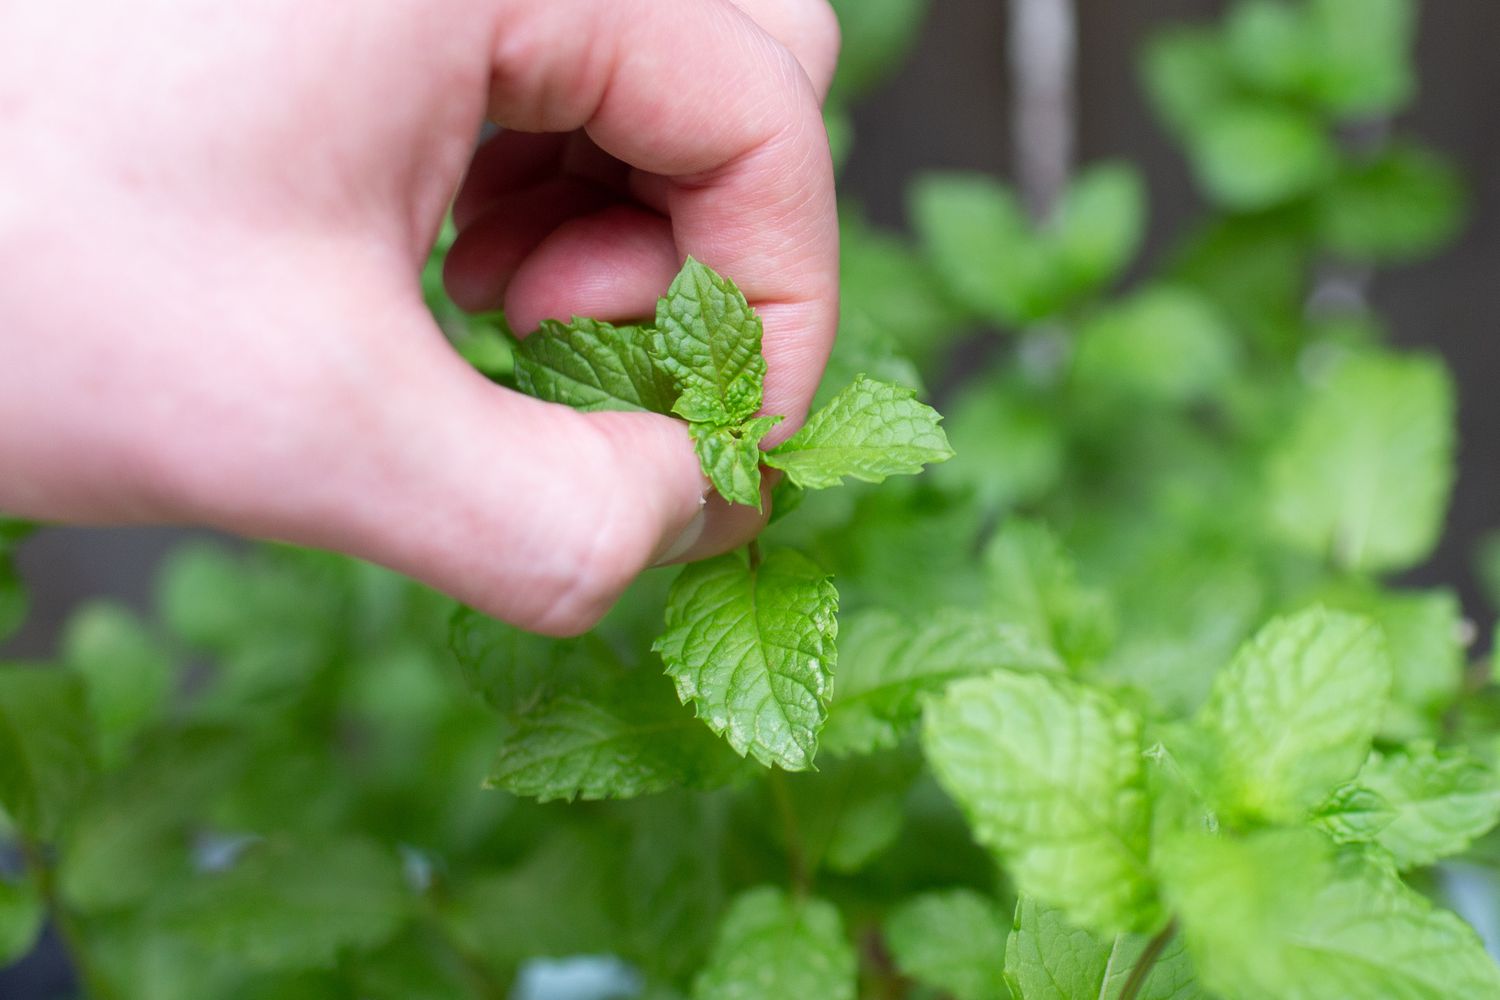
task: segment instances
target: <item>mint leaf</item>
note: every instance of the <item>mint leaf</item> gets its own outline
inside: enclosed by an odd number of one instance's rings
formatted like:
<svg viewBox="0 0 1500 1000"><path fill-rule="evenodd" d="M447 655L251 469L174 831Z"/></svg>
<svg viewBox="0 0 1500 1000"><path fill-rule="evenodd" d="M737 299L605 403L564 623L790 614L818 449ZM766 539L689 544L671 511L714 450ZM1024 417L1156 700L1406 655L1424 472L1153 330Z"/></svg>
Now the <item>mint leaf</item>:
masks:
<svg viewBox="0 0 1500 1000"><path fill-rule="evenodd" d="M33 838L48 840L57 835L82 801L97 769L95 734L89 713L85 686L79 677L51 667L0 666L0 806L21 829Z"/></svg>
<svg viewBox="0 0 1500 1000"><path fill-rule="evenodd" d="M666 610L666 630L655 644L684 703L691 703L713 731L722 734L738 753L790 771L811 767L819 732L826 718L836 652L838 594L826 574L808 559L792 551L771 552L760 565L752 565L738 552L687 566L671 587Z"/></svg>
<svg viewBox="0 0 1500 1000"><path fill-rule="evenodd" d="M783 418L774 416L754 418L736 426L690 425L690 432L702 469L720 495L730 502L761 509L760 465L764 457L759 447L761 439Z"/></svg>
<svg viewBox="0 0 1500 1000"><path fill-rule="evenodd" d="M212 954L230 950L246 964L257 969L332 968L343 949L374 947L397 932L409 906L397 856L362 839L346 837L322 842L263 841L250 846L226 871L193 879L163 898L162 925Z"/></svg>
<svg viewBox="0 0 1500 1000"><path fill-rule="evenodd" d="M1012 192L987 174L941 173L920 177L912 190L911 209L913 224L938 277L958 302L984 317L1008 326L1025 322L1031 311L1027 302L1030 290L1046 279L1046 262L1037 258L1025 213Z"/></svg>
<svg viewBox="0 0 1500 1000"><path fill-rule="evenodd" d="M1219 109L1214 116L1202 123L1190 147L1194 169L1201 186L1210 197L1230 210L1246 212L1272 208L1311 191L1331 176L1337 165L1337 152L1321 121L1310 114L1274 103L1238 103Z"/></svg>
<svg viewBox="0 0 1500 1000"><path fill-rule="evenodd" d="M600 663L615 663L618 659L597 635L591 634L575 639L553 639L524 631L465 607L459 607L450 620L449 647L459 665L466 686L499 712L525 714L552 696L580 689L595 677Z"/></svg>
<svg viewBox="0 0 1500 1000"><path fill-rule="evenodd" d="M1271 459L1269 499L1272 524L1287 542L1350 570L1379 572L1408 568L1431 552L1441 531L1454 472L1453 385L1440 360L1421 356L1366 355L1349 358L1309 396L1306 406Z"/></svg>
<svg viewBox="0 0 1500 1000"><path fill-rule="evenodd" d="M1460 750L1440 750L1427 743L1386 755L1374 752L1358 776L1358 786L1378 795L1394 813L1371 839L1390 852L1400 869L1423 866L1459 852L1500 823L1500 774Z"/></svg>
<svg viewBox="0 0 1500 1000"><path fill-rule="evenodd" d="M571 406L582 411L618 410L669 413L678 396L671 375L652 360L652 331L636 326L616 327L601 321L576 317L569 324L545 319L537 332L521 341L515 351L515 372L518 389L534 397Z"/></svg>
<svg viewBox="0 0 1500 1000"><path fill-rule="evenodd" d="M1074 565L1064 552L1055 536L1043 525L1014 518L1006 522L985 551L984 558L989 594L989 605L1000 620L1026 628L1036 640L1054 649L1061 658L1074 666L1097 659L1107 651L1114 637L1113 612L1103 593L1077 583Z"/></svg>
<svg viewBox="0 0 1500 1000"><path fill-rule="evenodd" d="M919 719L923 695L939 691L954 680L1002 669L1061 670L1062 664L1053 651L1016 626L999 622L984 612L945 608L918 619L883 610L868 610L841 623L839 682L821 742L828 753L861 754L896 745L908 727Z"/></svg>
<svg viewBox="0 0 1500 1000"><path fill-rule="evenodd" d="M602 690L595 688L585 696L561 695L519 718L500 743L486 785L544 802L554 800L629 798L680 787L711 788L728 782L743 765L739 758L730 753L672 698L660 677L629 678Z"/></svg>
<svg viewBox="0 0 1500 1000"><path fill-rule="evenodd" d="M1338 844L1373 843L1382 831L1395 818L1395 810L1381 795L1357 785L1346 785L1336 791L1311 814L1311 824L1329 835Z"/></svg>
<svg viewBox="0 0 1500 1000"><path fill-rule="evenodd" d="M941 417L934 409L916 400L913 390L861 376L815 413L797 433L765 455L765 464L783 470L799 488L818 489L841 485L846 476L877 484L892 475L919 473L926 464L948 460L953 453L939 424Z"/></svg>
<svg viewBox="0 0 1500 1000"><path fill-rule="evenodd" d="M162 643L137 618L124 608L100 603L88 605L71 615L62 638L63 662L87 680L89 704L98 729L102 758L108 763L119 762L136 736L161 715L169 700L176 678L171 657Z"/></svg>
<svg viewBox="0 0 1500 1000"><path fill-rule="evenodd" d="M672 410L690 422L723 426L741 423L760 408L766 363L761 354L762 324L734 283L689 257L658 306L653 349L659 363L676 381L682 392Z"/></svg>
<svg viewBox="0 0 1500 1000"><path fill-rule="evenodd" d="M41 933L46 915L44 907L34 884L30 881L10 882L0 875L0 970L24 957L32 950Z"/></svg>
<svg viewBox="0 0 1500 1000"><path fill-rule="evenodd" d="M1348 116L1370 116L1393 113L1405 105L1417 89L1413 69L1413 46L1417 20L1415 4L1410 0L1311 0L1307 9L1318 34L1319 57L1312 95L1333 113Z"/></svg>
<svg viewBox="0 0 1500 1000"><path fill-rule="evenodd" d="M836 907L818 898L791 900L781 890L766 886L745 891L735 900L721 922L713 952L693 984L693 1000L740 1000L749 996L854 1000L856 993L857 958L847 939Z"/></svg>
<svg viewBox="0 0 1500 1000"><path fill-rule="evenodd" d="M1379 631L1368 619L1318 608L1271 621L1247 642L1217 679L1212 694L1201 715L1201 725L1217 749L1216 790L1220 807L1227 813L1278 822L1295 822L1326 798L1335 787L1353 778L1367 756L1391 687L1391 668Z"/></svg>
<svg viewBox="0 0 1500 1000"><path fill-rule="evenodd" d="M1118 935L1103 938L1069 925L1059 911L1046 907L1027 895L1017 902L1012 931L1005 950L1005 976L1015 1000L1117 1000L1149 939L1142 935ZM1209 1000L1208 995L1198 987L1190 960L1180 938L1173 938L1155 961L1137 1000Z"/></svg>
<svg viewBox="0 0 1500 1000"><path fill-rule="evenodd" d="M1164 285L1151 287L1090 317L1080 328L1072 374L1085 392L1152 404L1187 405L1213 396L1231 380L1239 362L1236 337L1207 297L1184 287Z"/></svg>
<svg viewBox="0 0 1500 1000"><path fill-rule="evenodd" d="M1062 195L1048 231L1056 248L1059 269L1076 291L1090 291L1110 281L1124 269L1140 245L1144 235L1146 219L1146 196L1141 176L1134 168L1122 163L1100 163L1084 169Z"/></svg>
<svg viewBox="0 0 1500 1000"><path fill-rule="evenodd" d="M922 744L937 779L966 812L978 843L997 851L1019 890L1055 905L1080 926L1103 932L1151 928L1159 918L1148 860L1151 809L1147 795L1138 719L1101 693L1058 676L1001 672L957 682L927 705Z"/></svg>
<svg viewBox="0 0 1500 1000"><path fill-rule="evenodd" d="M1230 100L1236 89L1224 40L1211 28L1174 25L1151 38L1143 53L1142 72L1146 89L1160 118L1179 135L1190 136L1200 133Z"/></svg>
<svg viewBox="0 0 1500 1000"><path fill-rule="evenodd" d="M1203 984L1213 992L1241 1000L1390 1000L1439 1000L1500 995L1500 973L1473 930L1450 912L1441 911L1379 869L1334 864L1320 838L1306 831L1279 831L1233 840L1200 836L1179 838L1161 856L1168 896Z"/></svg>
<svg viewBox="0 0 1500 1000"><path fill-rule="evenodd" d="M1009 1000L1003 972L1007 930L994 901L968 889L956 889L914 896L892 912L884 921L885 941L899 971L958 1000Z"/></svg>
<svg viewBox="0 0 1500 1000"><path fill-rule="evenodd" d="M1453 167L1431 152L1412 145L1396 145L1371 162L1349 165L1320 197L1316 207L1319 232L1325 244L1338 255L1353 261L1398 263L1428 255L1450 240L1461 227L1465 199L1463 186Z"/></svg>
<svg viewBox="0 0 1500 1000"><path fill-rule="evenodd" d="M757 811L767 819L767 834L790 853L801 853L810 870L827 870L848 875L866 867L898 839L905 819L907 798L920 769L920 759L910 753L894 752L827 760L820 758L818 770L786 777L779 791L768 789ZM786 827L780 820L787 801L796 820L795 831ZM780 804L774 799L784 791L787 798Z"/></svg>

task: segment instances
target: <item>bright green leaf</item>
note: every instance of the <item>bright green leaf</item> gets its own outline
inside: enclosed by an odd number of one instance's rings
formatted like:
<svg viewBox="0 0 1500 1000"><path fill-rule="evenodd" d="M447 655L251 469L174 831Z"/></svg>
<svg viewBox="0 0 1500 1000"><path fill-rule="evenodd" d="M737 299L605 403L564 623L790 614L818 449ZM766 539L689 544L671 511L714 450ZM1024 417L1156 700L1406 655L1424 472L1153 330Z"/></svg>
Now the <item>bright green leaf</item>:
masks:
<svg viewBox="0 0 1500 1000"><path fill-rule="evenodd" d="M743 765L672 697L661 677L630 677L607 687L592 687L585 696L566 695L548 701L518 719L501 740L486 784L537 800L627 798L682 787L711 788L729 781Z"/></svg>
<svg viewBox="0 0 1500 1000"><path fill-rule="evenodd" d="M884 926L886 944L899 971L958 1000L1009 1000L1004 977L1007 928L994 901L965 888L924 894L907 900L887 917Z"/></svg>
<svg viewBox="0 0 1500 1000"><path fill-rule="evenodd" d="M1360 355L1348 359L1314 390L1270 461L1269 505L1272 523L1282 537L1304 551L1329 558L1346 569L1387 572L1409 567L1429 554L1441 532L1454 474L1454 403L1452 383L1440 360L1423 356Z"/></svg>
<svg viewBox="0 0 1500 1000"><path fill-rule="evenodd" d="M766 364L761 354L762 324L736 285L690 256L658 305L653 349L658 362L676 381L682 392L672 410L690 422L723 426L740 423L750 417L760 408Z"/></svg>
<svg viewBox="0 0 1500 1000"><path fill-rule="evenodd" d="M1189 404L1213 395L1231 379L1237 366L1239 349L1233 334L1210 301L1200 294L1182 287L1156 285L1092 316L1079 331L1073 371L1083 393L1118 395L1133 401L1174 405Z"/></svg>
<svg viewBox="0 0 1500 1000"><path fill-rule="evenodd" d="M939 279L959 302L992 321L1008 325L1017 325L1028 317L1028 291L1048 279L1048 262L1038 259L1025 215L1013 192L985 174L930 174L918 179L913 188L911 211L914 226Z"/></svg>
<svg viewBox="0 0 1500 1000"><path fill-rule="evenodd" d="M1428 744L1421 744L1387 755L1374 753L1359 774L1358 785L1379 795L1395 813L1389 822L1380 829L1373 839L1392 854L1399 868L1422 866L1457 853L1500 822L1500 774L1459 750L1439 750Z"/></svg>
<svg viewBox="0 0 1500 1000"><path fill-rule="evenodd" d="M1148 941L1144 935L1097 936L1069 925L1059 911L1046 907L1025 895L1018 901L1013 926L1005 951L1005 972L1014 1000L1117 1000ZM1208 1000L1208 995L1199 988L1181 939L1174 938L1159 955L1138 995L1138 1000Z"/></svg>
<svg viewBox="0 0 1500 1000"><path fill-rule="evenodd" d="M1270 208L1307 194L1330 177L1336 166L1336 151L1320 120L1298 111L1270 104L1238 104L1222 109L1203 125L1190 147L1195 173L1208 196L1232 211L1255 211Z"/></svg>
<svg viewBox="0 0 1500 1000"><path fill-rule="evenodd" d="M1318 60L1312 94L1329 112L1348 117L1389 114L1401 109L1416 92L1412 52L1418 12L1414 0L1308 0L1309 19L1318 33Z"/></svg>
<svg viewBox="0 0 1500 1000"><path fill-rule="evenodd" d="M1139 721L1100 692L1052 675L1003 673L956 682L929 703L924 726L923 745L937 779L968 815L977 841L997 852L1019 889L1059 908L1079 925L1103 932L1150 928L1160 919L1147 860L1151 809L1146 790Z"/></svg>
<svg viewBox="0 0 1500 1000"><path fill-rule="evenodd" d="M1471 928L1376 869L1333 864L1318 837L1305 831L1277 831L1239 840L1179 837L1163 856L1168 897L1204 985L1216 993L1240 1000L1448 1000L1457 997L1500 997L1500 973Z"/></svg>
<svg viewBox="0 0 1500 1000"><path fill-rule="evenodd" d="M737 426L719 427L703 424L691 424L690 431L702 469L720 495L730 502L761 509L760 464L765 458L760 449L760 441L783 418L775 416L755 418Z"/></svg>
<svg viewBox="0 0 1500 1000"><path fill-rule="evenodd" d="M132 613L118 606L99 603L85 606L70 617L62 639L62 662L85 678L88 686L88 701L98 728L102 755L106 762L118 761L137 734L159 716L167 704L176 678L171 657L160 641Z"/></svg>
<svg viewBox="0 0 1500 1000"><path fill-rule="evenodd" d="M1119 163L1104 163L1090 166L1081 172L1062 197L1047 229L1058 255L1058 266L1072 287L1080 291L1092 291L1114 279L1129 263L1144 238L1146 222L1146 198L1143 181L1135 168Z"/></svg>
<svg viewBox="0 0 1500 1000"><path fill-rule="evenodd" d="M673 584L666 609L666 630L656 643L684 703L691 703L710 728L724 736L737 752L792 771L811 767L819 732L826 718L836 652L838 595L826 574L808 559L792 551L774 551L756 566L738 552L688 566Z"/></svg>
<svg viewBox="0 0 1500 1000"><path fill-rule="evenodd" d="M852 617L841 626L839 681L822 742L829 753L861 754L896 745L907 728L919 719L923 696L940 690L952 681L1001 669L1058 670L1063 666L1055 653L1016 625L1003 623L984 612L945 608L919 619L874 608Z"/></svg>
<svg viewBox="0 0 1500 1000"><path fill-rule="evenodd" d="M1217 747L1216 782L1220 808L1231 814L1287 823L1302 818L1337 786L1353 778L1369 751L1391 687L1391 667L1379 630L1366 618L1315 608L1296 615L1272 620L1242 647L1231 664L1218 676L1212 695L1201 716L1201 724Z"/></svg>
<svg viewBox="0 0 1500 1000"><path fill-rule="evenodd" d="M1114 616L1105 594L1078 583L1073 565L1052 533L1041 524L1015 519L1008 520L986 549L984 557L991 609L999 620L1026 628L1034 639L1051 647L1070 665L1092 662L1108 650L1114 634Z"/></svg>
<svg viewBox="0 0 1500 1000"><path fill-rule="evenodd" d="M855 1000L857 957L845 936L839 912L829 903L817 898L794 900L772 887L757 887L738 896L720 924L713 952L694 983L693 1000L745 1000L774 997Z"/></svg>
<svg viewBox="0 0 1500 1000"><path fill-rule="evenodd" d="M860 376L823 408L812 414L801 430L764 456L767 465L783 470L796 485L811 490L841 485L845 477L878 484L890 475L917 474L928 464L945 461L954 455L938 422L942 419L936 411L916 399L914 390Z"/></svg>
<svg viewBox="0 0 1500 1000"><path fill-rule="evenodd" d="M1230 61L1220 34L1210 28L1173 26L1151 38L1143 53L1142 76L1157 113L1171 129L1181 135L1193 135L1205 129L1233 97L1235 90L1229 67Z"/></svg>
<svg viewBox="0 0 1500 1000"><path fill-rule="evenodd" d="M521 341L516 350L516 379L519 390L540 399L565 404L583 411L616 410L670 413L678 395L671 375L651 359L652 333L638 326L616 327L604 322L575 317L568 325L552 320L543 321L540 330Z"/></svg>

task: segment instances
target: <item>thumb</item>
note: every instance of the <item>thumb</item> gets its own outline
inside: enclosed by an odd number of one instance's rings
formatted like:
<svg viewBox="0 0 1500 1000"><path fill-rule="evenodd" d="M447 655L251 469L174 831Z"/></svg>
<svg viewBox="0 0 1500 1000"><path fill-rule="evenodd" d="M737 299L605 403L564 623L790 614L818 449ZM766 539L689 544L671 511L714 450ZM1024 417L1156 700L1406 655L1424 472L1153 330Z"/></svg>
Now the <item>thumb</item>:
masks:
<svg viewBox="0 0 1500 1000"><path fill-rule="evenodd" d="M378 352L379 363L357 365L321 394L329 401L299 423L311 428L290 457L260 478L277 485L276 494L209 519L230 530L346 552L398 570L521 628L554 635L576 634L595 624L637 574L659 560L722 548L749 535L740 507L732 518L714 518L704 505L706 486L684 424L644 412L583 414L494 385L471 368L448 346L419 301L401 309L387 311L368 343Z"/></svg>

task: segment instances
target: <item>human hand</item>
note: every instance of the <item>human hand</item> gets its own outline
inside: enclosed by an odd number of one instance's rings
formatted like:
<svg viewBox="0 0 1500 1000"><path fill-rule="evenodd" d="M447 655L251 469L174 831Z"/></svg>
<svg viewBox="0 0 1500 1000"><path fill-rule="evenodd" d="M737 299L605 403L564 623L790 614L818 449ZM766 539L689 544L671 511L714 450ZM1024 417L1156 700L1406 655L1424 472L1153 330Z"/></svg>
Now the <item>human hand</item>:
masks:
<svg viewBox="0 0 1500 1000"><path fill-rule="evenodd" d="M567 634L592 625L640 570L667 555L710 555L746 540L761 524L750 508L702 507L705 486L683 425L655 414L579 414L492 386L454 355L425 311L417 276L486 116L508 128L478 152L453 210L461 231L446 274L452 295L467 308L503 306L517 331L575 313L617 320L646 314L689 252L734 278L765 320L766 411L788 415L783 437L804 417L834 333L837 311L837 236L831 170L818 104L832 73L838 34L825 0L404 0L367 7L262 0L246 5L156 0L126 5L63 1L19 6L0 16L0 125L7 137L0 192L0 510L32 518L93 523L185 522L349 552L394 567L524 628Z"/></svg>

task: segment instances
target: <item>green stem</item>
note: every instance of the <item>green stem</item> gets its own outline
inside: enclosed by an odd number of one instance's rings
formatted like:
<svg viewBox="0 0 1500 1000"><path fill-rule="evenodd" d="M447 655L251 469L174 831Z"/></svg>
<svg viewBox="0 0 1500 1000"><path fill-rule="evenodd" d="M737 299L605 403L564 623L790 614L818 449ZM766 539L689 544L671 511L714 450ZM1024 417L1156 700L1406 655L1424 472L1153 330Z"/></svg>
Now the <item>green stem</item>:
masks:
<svg viewBox="0 0 1500 1000"><path fill-rule="evenodd" d="M73 915L64 903L57 885L54 866L48 861L41 844L24 837L20 841L20 849L26 867L35 878L42 899L56 927L69 959L77 973L87 994L97 1000L119 1000L119 994L99 972L85 946L83 935Z"/></svg>
<svg viewBox="0 0 1500 1000"><path fill-rule="evenodd" d="M774 802L783 826L783 835L786 845L790 881L798 897L805 897L810 887L810 875L805 858L800 828L783 772L778 770L772 770L768 778Z"/></svg>
<svg viewBox="0 0 1500 1000"><path fill-rule="evenodd" d="M1118 1000L1137 1000L1155 964L1176 933L1176 920L1170 922L1149 941L1135 965L1120 994Z"/></svg>

